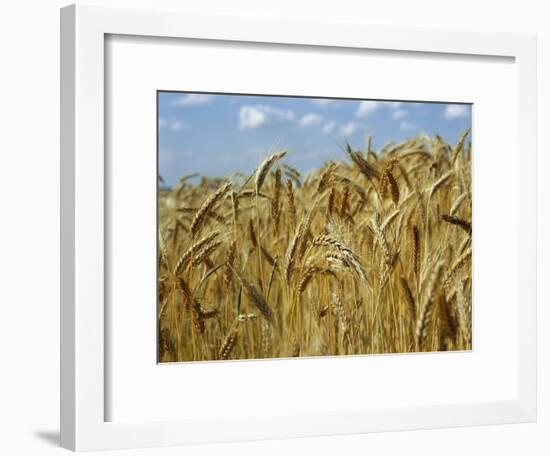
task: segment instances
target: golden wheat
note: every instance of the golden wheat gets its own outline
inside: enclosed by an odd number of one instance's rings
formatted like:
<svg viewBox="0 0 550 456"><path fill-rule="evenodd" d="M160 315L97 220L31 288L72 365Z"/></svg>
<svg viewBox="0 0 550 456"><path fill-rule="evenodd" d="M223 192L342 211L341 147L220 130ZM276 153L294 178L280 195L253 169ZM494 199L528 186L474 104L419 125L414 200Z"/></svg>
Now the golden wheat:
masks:
<svg viewBox="0 0 550 456"><path fill-rule="evenodd" d="M224 180L204 177L198 186L191 183L190 176L184 176L175 188L159 190L158 277L158 354L160 362L413 352L418 351L468 350L472 348L471 260L472 256L471 145L466 145L468 130L453 147L438 137L419 136L375 151L370 140L364 153L345 144L345 154L304 176L296 169L284 163L287 151L272 154L249 176L236 173Z"/></svg>

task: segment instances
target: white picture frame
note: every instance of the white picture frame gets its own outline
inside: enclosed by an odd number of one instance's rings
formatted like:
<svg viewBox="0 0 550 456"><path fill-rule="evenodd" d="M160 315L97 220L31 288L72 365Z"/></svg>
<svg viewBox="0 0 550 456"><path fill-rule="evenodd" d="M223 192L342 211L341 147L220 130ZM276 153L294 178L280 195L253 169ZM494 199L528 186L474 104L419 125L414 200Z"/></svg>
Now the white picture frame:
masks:
<svg viewBox="0 0 550 456"><path fill-rule="evenodd" d="M72 5L61 10L61 186L61 264L61 442L63 447L74 450L90 450L265 439L455 426L527 422L536 420L536 37L524 34L504 34L302 21L273 18L211 15L184 12ZM105 64L104 48L106 35L126 35L310 46L365 49L419 53L512 57L517 70L517 122L518 148L522 153L519 171L519 202L518 232L521 240L517 268L520 305L517 314L517 390L514 396L498 401L414 407L382 408L375 410L335 410L256 417L239 417L212 419L188 419L183 421L119 422L105 421L105 360L105 238L104 76Z"/></svg>

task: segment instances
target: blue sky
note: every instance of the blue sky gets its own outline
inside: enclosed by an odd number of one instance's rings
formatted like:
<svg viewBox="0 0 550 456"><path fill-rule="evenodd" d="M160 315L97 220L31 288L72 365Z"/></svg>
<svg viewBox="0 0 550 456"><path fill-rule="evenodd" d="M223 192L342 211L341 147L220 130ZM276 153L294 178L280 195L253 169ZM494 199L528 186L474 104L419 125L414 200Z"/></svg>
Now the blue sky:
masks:
<svg viewBox="0 0 550 456"><path fill-rule="evenodd" d="M364 148L369 135L373 136L374 147L378 148L389 142L397 142L420 133L439 134L447 141L454 144L464 130L471 126L471 104L456 104L287 97L235 95L220 95L173 92L158 92L159 150L159 172L169 186L175 185L181 176L193 173L214 177L226 176L238 171L249 173L269 154L277 150L289 150L285 162L296 167L304 174L329 160L345 158L342 146L346 140L355 148Z"/></svg>

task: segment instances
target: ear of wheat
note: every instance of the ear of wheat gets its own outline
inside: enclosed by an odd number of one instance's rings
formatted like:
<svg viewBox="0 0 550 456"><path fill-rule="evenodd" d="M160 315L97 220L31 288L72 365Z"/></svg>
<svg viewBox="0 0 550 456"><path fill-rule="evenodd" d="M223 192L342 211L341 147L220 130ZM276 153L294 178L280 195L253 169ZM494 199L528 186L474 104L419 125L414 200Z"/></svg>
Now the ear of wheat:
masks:
<svg viewBox="0 0 550 456"><path fill-rule="evenodd" d="M256 173L255 184L257 194L260 190L272 166L279 160L284 157L288 153L285 151L281 151L283 152L278 152L273 154L264 160L259 167Z"/></svg>
<svg viewBox="0 0 550 456"><path fill-rule="evenodd" d="M232 183L228 183L221 187L209 197L206 199L197 212L191 224L190 229L193 234L196 234L204 225L208 214L225 196L231 188Z"/></svg>

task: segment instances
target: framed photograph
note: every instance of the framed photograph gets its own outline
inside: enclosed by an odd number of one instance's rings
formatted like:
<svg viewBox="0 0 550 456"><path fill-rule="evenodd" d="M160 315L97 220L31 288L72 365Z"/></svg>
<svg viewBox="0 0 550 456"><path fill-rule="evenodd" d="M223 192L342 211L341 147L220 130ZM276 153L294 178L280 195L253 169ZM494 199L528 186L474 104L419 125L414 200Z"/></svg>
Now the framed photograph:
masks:
<svg viewBox="0 0 550 456"><path fill-rule="evenodd" d="M93 450L535 421L536 405L536 39L529 35L422 29L136 9L72 6L61 9L62 230L61 445L72 450Z"/></svg>

